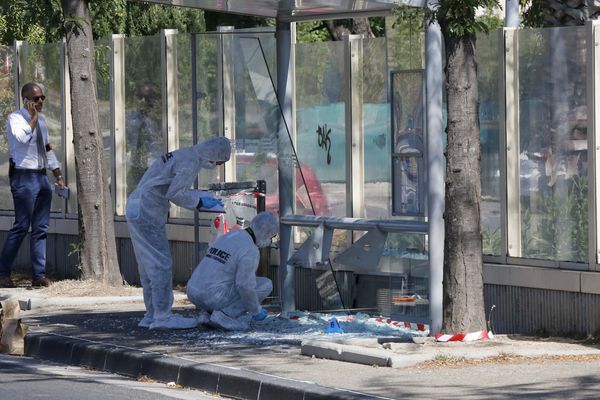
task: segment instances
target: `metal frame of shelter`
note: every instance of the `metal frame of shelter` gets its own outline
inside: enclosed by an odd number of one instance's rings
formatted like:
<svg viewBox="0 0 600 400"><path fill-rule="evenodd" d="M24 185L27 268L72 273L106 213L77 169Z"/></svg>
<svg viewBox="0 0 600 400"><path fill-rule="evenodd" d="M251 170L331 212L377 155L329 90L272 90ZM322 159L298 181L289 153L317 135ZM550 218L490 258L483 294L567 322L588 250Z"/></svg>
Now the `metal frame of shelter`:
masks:
<svg viewBox="0 0 600 400"><path fill-rule="evenodd" d="M427 187L426 222L394 220L368 220L357 218L339 218L302 216L293 214L294 191L293 161L294 153L288 138L289 127L293 118L293 84L294 80L293 53L295 37L295 22L309 20L325 20L389 15L398 4L419 7L432 7L437 3L423 0L195 0L144 0L155 3L203 9L218 12L276 18L277 76L277 97L281 113L278 144L279 161L278 165L280 225L280 280L282 311L295 310L295 287L294 266L289 263L293 253L292 227L297 226L317 227L324 237L321 248L306 252L305 257L324 261L331 244L328 240L334 228L355 231L419 233L428 235L429 249L429 320L430 334L439 333L442 322L442 296L444 229L443 215L444 205L444 162L442 136L443 130L442 97L443 80L442 59L442 37L439 25L433 23L428 26L426 34L425 67L426 105L425 131L427 136L425 154L427 176L426 183ZM507 22L518 27L518 1L507 0L506 7ZM348 164L352 166L353 150L347 148ZM349 107L347 118L352 118L353 107ZM357 133L346 132L350 136Z"/></svg>

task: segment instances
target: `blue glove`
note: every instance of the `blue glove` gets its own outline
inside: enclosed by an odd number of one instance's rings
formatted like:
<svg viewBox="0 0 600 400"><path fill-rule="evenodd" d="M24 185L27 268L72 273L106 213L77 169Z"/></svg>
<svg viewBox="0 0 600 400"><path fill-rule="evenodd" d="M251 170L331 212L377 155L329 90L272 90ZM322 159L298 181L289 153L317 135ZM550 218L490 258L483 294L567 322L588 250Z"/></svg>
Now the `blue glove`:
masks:
<svg viewBox="0 0 600 400"><path fill-rule="evenodd" d="M219 205L223 208L223 203L220 198L204 197L206 198L201 198L199 202L197 207L198 209L202 208L209 209Z"/></svg>
<svg viewBox="0 0 600 400"><path fill-rule="evenodd" d="M261 321L263 320L267 317L268 313L266 309L262 308L261 309L257 314L253 316L253 320L257 321Z"/></svg>

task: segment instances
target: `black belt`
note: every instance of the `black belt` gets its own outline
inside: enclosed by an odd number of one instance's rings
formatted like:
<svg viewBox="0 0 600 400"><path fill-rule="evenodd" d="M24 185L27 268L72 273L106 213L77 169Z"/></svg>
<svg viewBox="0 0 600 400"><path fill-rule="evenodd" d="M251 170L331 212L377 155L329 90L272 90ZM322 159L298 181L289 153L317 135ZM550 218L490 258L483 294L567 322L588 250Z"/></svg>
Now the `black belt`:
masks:
<svg viewBox="0 0 600 400"><path fill-rule="evenodd" d="M46 170L45 168L37 169L27 169L15 168L14 171L20 173L29 173L46 174Z"/></svg>

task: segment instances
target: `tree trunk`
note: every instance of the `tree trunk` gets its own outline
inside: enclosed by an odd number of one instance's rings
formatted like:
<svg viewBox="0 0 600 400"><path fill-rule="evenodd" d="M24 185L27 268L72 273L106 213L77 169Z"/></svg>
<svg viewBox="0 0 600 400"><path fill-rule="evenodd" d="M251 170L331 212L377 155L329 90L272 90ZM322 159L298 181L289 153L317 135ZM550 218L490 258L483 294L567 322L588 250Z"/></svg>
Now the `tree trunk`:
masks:
<svg viewBox="0 0 600 400"><path fill-rule="evenodd" d="M88 0L61 0L67 28L67 45L68 63L71 85L72 118L76 169L76 176L79 210L79 234L80 238L79 259L82 278L96 280L109 284L122 284L116 249L113 212L107 177L104 170L102 137L99 131L99 123L96 88L94 46L88 4Z"/></svg>
<svg viewBox="0 0 600 400"><path fill-rule="evenodd" d="M359 34L363 36L363 38L371 38L375 37L370 27L368 18L354 18L356 19L351 19L329 20L324 22L333 40L338 41L343 40L343 37L350 34Z"/></svg>
<svg viewBox="0 0 600 400"><path fill-rule="evenodd" d="M368 18L355 18L352 20L353 24L353 33L362 35L364 39L365 38L374 38L375 36L370 26Z"/></svg>
<svg viewBox="0 0 600 400"><path fill-rule="evenodd" d="M459 38L454 38L440 22L445 39L446 51L447 107L448 115L447 130L445 214L445 237L443 291L443 331L450 334L472 332L486 329L483 289L482 242L480 223L481 184L480 179L480 135L478 111L479 107L477 75L477 66L475 56L475 35L469 35Z"/></svg>

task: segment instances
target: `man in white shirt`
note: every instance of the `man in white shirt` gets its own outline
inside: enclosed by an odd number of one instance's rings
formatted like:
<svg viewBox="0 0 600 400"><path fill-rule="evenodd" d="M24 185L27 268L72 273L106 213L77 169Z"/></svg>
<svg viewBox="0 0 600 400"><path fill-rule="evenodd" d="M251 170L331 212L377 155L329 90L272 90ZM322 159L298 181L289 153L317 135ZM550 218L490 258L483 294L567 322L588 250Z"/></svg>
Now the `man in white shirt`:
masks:
<svg viewBox="0 0 600 400"><path fill-rule="evenodd" d="M21 94L24 104L23 108L12 113L9 117L7 125L7 135L10 155L9 176L15 211L15 221L4 243L0 257L0 287L15 287L10 275L12 267L20 246L31 226L30 249L32 268L32 286L47 286L51 283L46 276L46 241L52 198L52 187L46 173L47 169L51 169L59 187L64 188L65 184L60 169L60 165L49 141L48 128L42 112L45 96L39 84L29 82L22 87Z"/></svg>

